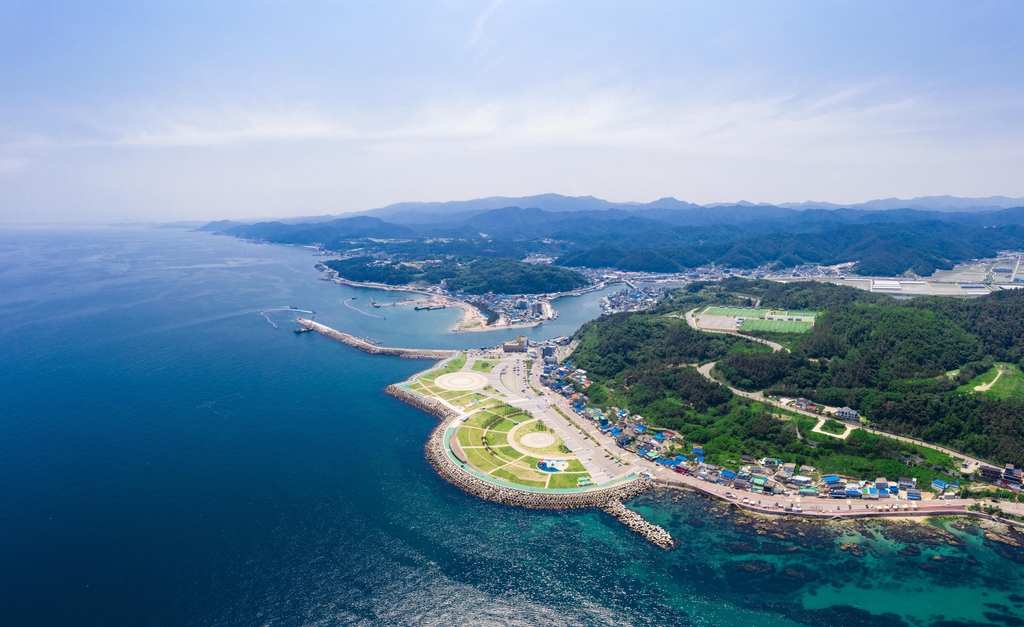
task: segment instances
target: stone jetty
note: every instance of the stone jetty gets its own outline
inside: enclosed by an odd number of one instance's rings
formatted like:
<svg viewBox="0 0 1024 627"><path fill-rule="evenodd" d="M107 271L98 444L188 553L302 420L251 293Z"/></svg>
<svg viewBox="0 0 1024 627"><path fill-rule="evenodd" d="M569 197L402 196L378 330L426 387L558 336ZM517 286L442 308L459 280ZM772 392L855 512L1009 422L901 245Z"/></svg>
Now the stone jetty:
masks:
<svg viewBox="0 0 1024 627"><path fill-rule="evenodd" d="M452 358L457 355L459 351L444 350L395 348L378 346L308 319L298 318L298 323L311 330L316 331L325 336L371 354L396 356L411 359L428 359L438 361Z"/></svg>
<svg viewBox="0 0 1024 627"><path fill-rule="evenodd" d="M669 549L675 547L675 542L667 530L647 521L638 513L625 507L620 501L615 500L606 504L603 509L608 513L616 517L633 531L643 536L648 540L662 548Z"/></svg>
<svg viewBox="0 0 1024 627"><path fill-rule="evenodd" d="M443 425L459 417L459 413L436 399L423 396L410 391L397 384L393 384L384 389L386 393L399 399L413 406L436 416L442 420Z"/></svg>

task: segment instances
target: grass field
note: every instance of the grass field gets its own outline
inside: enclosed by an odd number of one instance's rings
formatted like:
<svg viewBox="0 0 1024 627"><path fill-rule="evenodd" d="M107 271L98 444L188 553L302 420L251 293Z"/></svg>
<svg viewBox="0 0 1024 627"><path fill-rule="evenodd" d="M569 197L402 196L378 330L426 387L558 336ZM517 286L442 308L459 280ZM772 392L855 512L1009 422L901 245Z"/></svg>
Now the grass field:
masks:
<svg viewBox="0 0 1024 627"><path fill-rule="evenodd" d="M589 477L588 473L579 473L575 474L565 473L556 473L551 476L548 485L549 488L576 488L579 477Z"/></svg>
<svg viewBox="0 0 1024 627"><path fill-rule="evenodd" d="M496 457L492 456L483 449L465 449L464 452L469 462L474 466L484 472L489 472L495 470L506 462Z"/></svg>
<svg viewBox="0 0 1024 627"><path fill-rule="evenodd" d="M490 373L493 369L497 362L480 361L476 361L471 368L471 370L487 373Z"/></svg>
<svg viewBox="0 0 1024 627"><path fill-rule="evenodd" d="M565 455L564 445L562 440L556 435L548 430L538 419L525 424L514 434L518 445L538 455ZM520 441L525 435L538 432L542 432L549 433L556 440L553 444L549 446L541 448L528 447Z"/></svg>
<svg viewBox="0 0 1024 627"><path fill-rule="evenodd" d="M717 307L712 306L706 309L702 314L717 316L755 318L762 318L767 315L771 310L764 309Z"/></svg>
<svg viewBox="0 0 1024 627"><path fill-rule="evenodd" d="M813 322L774 320L746 319L742 325L741 330L750 331L771 331L785 333L803 333L811 330L813 327Z"/></svg>
<svg viewBox="0 0 1024 627"><path fill-rule="evenodd" d="M482 429L466 427L461 427L456 432L459 443L464 447L472 446L476 447L481 446L481 439L484 433Z"/></svg>
<svg viewBox="0 0 1024 627"><path fill-rule="evenodd" d="M968 383L958 388L958 392L969 393L976 393L989 395L999 398L1024 398L1024 375L1018 366L1008 363L996 363L993 368L975 378ZM988 385L992 386L985 390L976 390L977 387ZM1002 374L998 374L1003 367Z"/></svg>
<svg viewBox="0 0 1024 627"><path fill-rule="evenodd" d="M537 487L541 488L546 487L546 483L547 477L543 476L540 472L533 473L522 477L523 469L512 467L507 467L494 472L493 476L498 477L510 482L531 487Z"/></svg>
<svg viewBox="0 0 1024 627"><path fill-rule="evenodd" d="M486 441L492 447L502 447L508 445L507 433L505 432L491 430L487 432Z"/></svg>

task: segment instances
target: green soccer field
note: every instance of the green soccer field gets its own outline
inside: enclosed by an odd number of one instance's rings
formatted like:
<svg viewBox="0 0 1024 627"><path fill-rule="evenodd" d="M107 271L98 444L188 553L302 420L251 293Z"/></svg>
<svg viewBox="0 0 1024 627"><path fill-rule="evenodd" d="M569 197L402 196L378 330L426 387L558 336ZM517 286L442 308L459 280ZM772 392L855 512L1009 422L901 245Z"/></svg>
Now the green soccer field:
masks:
<svg viewBox="0 0 1024 627"><path fill-rule="evenodd" d="M762 318L768 314L770 310L762 309L744 308L712 307L707 308L703 313L704 315L733 317L756 318Z"/></svg>
<svg viewBox="0 0 1024 627"><path fill-rule="evenodd" d="M815 318L818 316L818 312L810 311L796 311L788 310L790 311L781 312L777 311L776 314L779 315L784 315L788 317L794 317Z"/></svg>
<svg viewBox="0 0 1024 627"><path fill-rule="evenodd" d="M772 331L786 333L803 333L811 330L814 324L810 322L773 320L747 319L742 326L740 330L749 331Z"/></svg>

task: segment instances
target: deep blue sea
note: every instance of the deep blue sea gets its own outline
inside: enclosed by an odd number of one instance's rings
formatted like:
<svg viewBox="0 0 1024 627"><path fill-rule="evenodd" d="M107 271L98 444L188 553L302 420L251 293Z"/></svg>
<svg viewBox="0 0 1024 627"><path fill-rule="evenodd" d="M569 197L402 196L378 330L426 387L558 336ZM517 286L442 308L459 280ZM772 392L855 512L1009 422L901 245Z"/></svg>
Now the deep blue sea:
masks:
<svg viewBox="0 0 1024 627"><path fill-rule="evenodd" d="M679 537L680 548L663 552L600 511L557 512L516 509L478 500L439 479L424 459L423 444L436 419L384 395L381 389L430 365L426 362L370 356L313 333L294 334L289 312L261 312L290 305L315 311L318 322L401 347L463 347L497 343L516 333L457 334L448 331L461 312L369 307L369 296L386 303L405 296L352 289L321 281L310 252L169 228L5 229L0 240L0 625L761 625L923 625L1024 625L1024 549L986 539L974 524L829 526L791 521L760 523L688 494L645 495L629 504ZM559 302L560 320L527 332L535 339L567 334L598 313L599 293Z"/></svg>

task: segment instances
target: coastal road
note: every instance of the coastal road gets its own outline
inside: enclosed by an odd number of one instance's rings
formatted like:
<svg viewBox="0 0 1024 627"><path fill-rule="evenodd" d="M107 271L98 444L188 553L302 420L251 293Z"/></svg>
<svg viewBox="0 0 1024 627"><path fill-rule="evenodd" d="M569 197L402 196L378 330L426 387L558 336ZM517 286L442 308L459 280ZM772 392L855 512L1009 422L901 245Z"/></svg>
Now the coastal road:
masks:
<svg viewBox="0 0 1024 627"><path fill-rule="evenodd" d="M601 433L594 423L576 415L567 399L540 385L541 363L535 362L532 373L524 373L525 359L493 354L489 360L499 362L486 376L495 393L487 391L486 395L527 411L550 427L580 459L596 483L603 484L631 473L645 474L667 487L688 488L748 510L770 514L783 514L788 507L796 513L809 517L832 519L876 517L916 517L967 514L967 507L979 501L972 499L926 499L919 502L901 499L857 500L839 500L778 495L759 495L749 492L731 490L718 484L706 482L695 476L679 473L619 448L611 437ZM1024 503L1001 502L998 507L1010 514L1024 517ZM463 370L469 372L478 357L470 356ZM531 389L531 384L542 393L536 394ZM708 366L704 376L710 376Z"/></svg>
<svg viewBox="0 0 1024 627"><path fill-rule="evenodd" d="M892 438L904 442L928 448L967 462L969 467L953 469L964 474L969 473L983 465L991 464L982 460L948 448L906 436L901 436L856 423L837 419L849 427L847 434L853 429L862 428L866 431L874 434ZM793 412L820 419L822 415L784 405L779 402L764 396L762 392L746 392L731 386L727 386L734 394L755 400L768 403L774 406ZM727 334L762 343L772 347L775 353L785 348L777 343L733 332L703 329L697 325L694 315L697 309L693 309L686 313L686 322L693 328L702 332ZM719 382L710 374L717 362L712 362L699 367L698 371L708 379Z"/></svg>
<svg viewBox="0 0 1024 627"><path fill-rule="evenodd" d="M952 469L965 474L969 473L983 465L991 465L990 463L951 449L910 437L897 435L877 429L848 421L836 419L848 426L847 436L854 429L863 429L867 432L934 450L948 455L953 458L968 462L968 468L959 467ZM736 395L772 405L781 409L821 420L824 416L812 412L789 406L763 395L762 391L754 392L746 392L718 381L710 374L717 362L710 362L699 367L698 371L708 379L726 386Z"/></svg>

